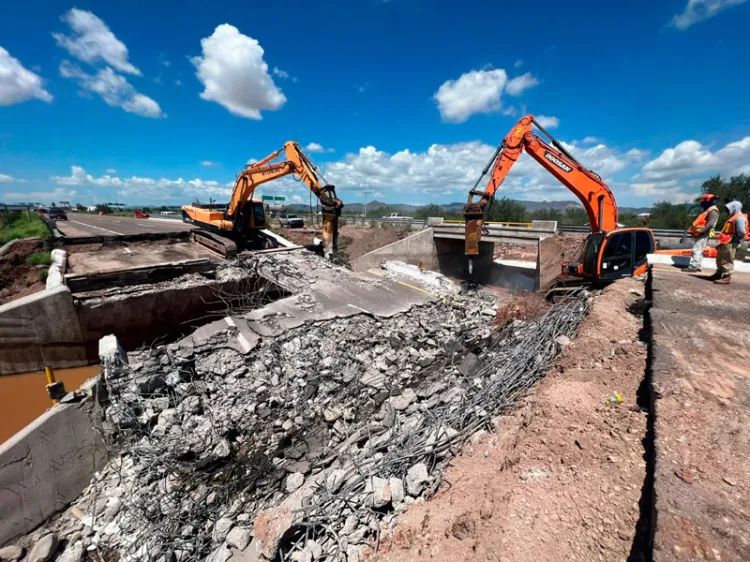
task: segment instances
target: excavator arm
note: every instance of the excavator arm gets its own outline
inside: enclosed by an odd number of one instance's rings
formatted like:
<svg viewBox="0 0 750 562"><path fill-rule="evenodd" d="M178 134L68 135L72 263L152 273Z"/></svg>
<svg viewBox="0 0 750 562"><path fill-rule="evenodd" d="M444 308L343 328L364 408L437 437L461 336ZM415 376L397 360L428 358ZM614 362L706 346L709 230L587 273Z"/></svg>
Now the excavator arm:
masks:
<svg viewBox="0 0 750 562"><path fill-rule="evenodd" d="M323 211L323 239L326 251L329 256L337 252L338 222L344 203L337 197L334 186L327 184L319 170L307 156L296 142L288 141L281 150L276 151L260 161L247 166L237 178L232 196L226 212L226 219L234 225L235 230L244 223L238 217L246 203L260 185L288 175L297 175L320 201ZM286 161L271 163L284 152Z"/></svg>
<svg viewBox="0 0 750 562"><path fill-rule="evenodd" d="M593 232L613 230L617 227L618 211L614 196L611 191L598 175L584 167L530 115L522 118L513 128L500 145L474 187L470 190L464 213L466 223L465 240L465 254L470 255L477 255L485 221L485 215L494 196L520 155L525 151L572 192L577 196L586 210ZM475 189L491 166L491 175L484 192ZM533 130L534 124L549 141L543 138Z"/></svg>

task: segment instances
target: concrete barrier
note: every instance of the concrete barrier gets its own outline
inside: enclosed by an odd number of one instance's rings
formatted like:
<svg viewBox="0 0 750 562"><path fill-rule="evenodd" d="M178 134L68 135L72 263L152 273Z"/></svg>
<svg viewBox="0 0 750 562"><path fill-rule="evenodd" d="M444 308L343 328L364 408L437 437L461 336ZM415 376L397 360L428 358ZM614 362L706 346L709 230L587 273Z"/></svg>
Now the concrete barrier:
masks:
<svg viewBox="0 0 750 562"><path fill-rule="evenodd" d="M56 405L10 439L0 446L0 546L21 534L29 532L76 499L89 482L96 468L102 466L106 457L106 449L102 440L92 427L92 423L86 411L94 403L90 400L79 403Z"/></svg>
<svg viewBox="0 0 750 562"><path fill-rule="evenodd" d="M383 260L400 261L414 265L422 262L427 269L438 269L437 257L432 229L428 228L419 232L370 252L352 261L351 265L354 271L364 271L374 267L378 267Z"/></svg>
<svg viewBox="0 0 750 562"><path fill-rule="evenodd" d="M83 366L89 364L77 312L69 289L65 286L50 288L0 306L0 375L42 370L47 365L63 368Z"/></svg>

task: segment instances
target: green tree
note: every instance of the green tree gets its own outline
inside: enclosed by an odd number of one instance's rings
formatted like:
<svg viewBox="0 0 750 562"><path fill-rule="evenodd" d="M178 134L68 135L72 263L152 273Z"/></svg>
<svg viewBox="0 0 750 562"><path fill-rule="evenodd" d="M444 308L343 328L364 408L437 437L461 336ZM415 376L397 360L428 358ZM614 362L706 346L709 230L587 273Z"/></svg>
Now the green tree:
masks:
<svg viewBox="0 0 750 562"><path fill-rule="evenodd" d="M566 225L581 226L589 224L589 219L587 214L585 210L581 207L571 207L566 210L562 223Z"/></svg>
<svg viewBox="0 0 750 562"><path fill-rule="evenodd" d="M106 204L97 204L96 207L96 212L102 212L106 214L111 214L113 211L111 207L110 207Z"/></svg>
<svg viewBox="0 0 750 562"><path fill-rule="evenodd" d="M743 203L743 206L747 205L750 206L750 175L743 174L731 177L728 181L724 180L719 176L714 176L703 183L701 189L702 193L712 193L718 196L721 202L725 203L733 200L737 200Z"/></svg>
<svg viewBox="0 0 750 562"><path fill-rule="evenodd" d="M80 203L76 203L75 207L77 211L82 212L86 211L86 207Z"/></svg>
<svg viewBox="0 0 750 562"><path fill-rule="evenodd" d="M558 221L558 223L562 223L564 216L565 216L563 212L559 210L550 208L541 208L543 209L538 209L529 213L530 220Z"/></svg>
<svg viewBox="0 0 750 562"><path fill-rule="evenodd" d="M651 228L676 229L685 229L689 227L694 218L694 214L691 210L690 206L682 204L673 204L663 201L655 204L651 209L647 225Z"/></svg>
<svg viewBox="0 0 750 562"><path fill-rule="evenodd" d="M520 203L507 198L492 201L488 210L485 215L488 221L501 222L527 222L527 212L525 206Z"/></svg>
<svg viewBox="0 0 750 562"><path fill-rule="evenodd" d="M418 219L425 219L429 217L445 217L446 212L444 208L434 203L432 203L426 206L421 207L415 212L414 216Z"/></svg>

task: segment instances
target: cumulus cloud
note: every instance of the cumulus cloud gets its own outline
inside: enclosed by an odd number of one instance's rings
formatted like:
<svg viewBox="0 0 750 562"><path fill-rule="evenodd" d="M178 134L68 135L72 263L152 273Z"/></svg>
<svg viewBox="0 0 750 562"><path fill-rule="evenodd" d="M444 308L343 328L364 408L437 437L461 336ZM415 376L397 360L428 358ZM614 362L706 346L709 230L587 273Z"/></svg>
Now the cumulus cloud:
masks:
<svg viewBox="0 0 750 562"><path fill-rule="evenodd" d="M28 70L4 48L0 47L0 106L10 106L33 99L38 99L50 103L54 97L44 89L42 79L36 74Z"/></svg>
<svg viewBox="0 0 750 562"><path fill-rule="evenodd" d="M507 72L502 69L471 71L462 75L456 80L449 80L443 83L434 95L442 119L449 122L460 123L465 122L471 115L499 111L501 106L501 95L507 81Z"/></svg>
<svg viewBox="0 0 750 562"><path fill-rule="evenodd" d="M331 153L336 150L332 148L324 148L321 144L314 142L310 142L305 148L306 152L317 153Z"/></svg>
<svg viewBox="0 0 750 562"><path fill-rule="evenodd" d="M642 173L645 178L651 180L669 180L712 172L716 172L733 175L741 172L750 158L750 135L738 141L733 142L714 152L699 142L694 140L683 141L673 148L666 149L660 155L643 166Z"/></svg>
<svg viewBox="0 0 750 562"><path fill-rule="evenodd" d="M185 180L181 177L176 179L140 177L136 176L126 177L120 177L107 174L100 176L94 176L86 172L82 166L72 166L70 176L54 176L50 179L59 186L86 186L115 188L118 194L140 200L159 200L178 199L186 197L196 197L206 199L210 197L229 197L232 192L233 182L223 184L217 181L199 179Z"/></svg>
<svg viewBox="0 0 750 562"><path fill-rule="evenodd" d="M671 25L680 30L684 30L695 24L706 20L731 7L745 3L748 0L688 0L688 1L683 11L673 17Z"/></svg>
<svg viewBox="0 0 750 562"><path fill-rule="evenodd" d="M212 35L201 40L202 55L194 57L190 60L197 69L196 75L206 89L199 95L204 100L217 102L235 115L258 120L262 119L261 110L273 111L281 108L286 103L286 97L275 84L268 71L268 67L263 57L264 51L257 40L240 33L236 27L228 24L222 24L217 27Z"/></svg>
<svg viewBox="0 0 750 562"><path fill-rule="evenodd" d="M218 167L219 164L215 162L208 160L203 160L205 161L201 161L200 164L203 167Z"/></svg>
<svg viewBox="0 0 750 562"><path fill-rule="evenodd" d="M278 67L274 66L272 70L273 74L278 77L282 79L288 79L289 77L289 73L285 71L278 68Z"/></svg>
<svg viewBox="0 0 750 562"><path fill-rule="evenodd" d="M159 105L155 100L136 91L126 78L116 73L109 67L100 70L94 75L88 73L69 61L63 59L59 68L60 75L65 78L75 80L83 90L97 94L109 105L113 107L119 107L130 113L145 117L156 118L166 117Z"/></svg>
<svg viewBox="0 0 750 562"><path fill-rule="evenodd" d="M110 66L122 72L141 76L141 71L128 61L128 50L124 43L117 38L103 21L91 12L74 8L61 17L61 20L70 26L71 34L56 33L52 34L58 45L68 51L71 55L88 64L104 61Z"/></svg>
<svg viewBox="0 0 750 562"><path fill-rule="evenodd" d="M559 127L559 118L552 116L538 115L534 117L538 124L547 129L553 129Z"/></svg>
<svg viewBox="0 0 750 562"><path fill-rule="evenodd" d="M600 139L594 136L586 136L581 142L584 144L591 144L598 143Z"/></svg>
<svg viewBox="0 0 750 562"><path fill-rule="evenodd" d="M11 175L5 174L0 173L0 183L13 183L17 181L17 179Z"/></svg>
<svg viewBox="0 0 750 562"><path fill-rule="evenodd" d="M116 174L117 172L117 170L112 168L109 168L104 171L108 174Z"/></svg>
<svg viewBox="0 0 750 562"><path fill-rule="evenodd" d="M505 91L512 96L519 96L526 90L539 84L539 80L534 77L530 72L528 72L512 79L506 84Z"/></svg>
<svg viewBox="0 0 750 562"><path fill-rule="evenodd" d="M341 161L328 164L325 171L327 180L342 189L374 189L427 194L434 196L450 191L464 194L475 182L494 152L496 147L477 141L446 145L435 144L423 152L413 152L408 149L392 154L379 150L372 146L362 147L357 153L349 154ZM517 162L501 188L498 196L508 196L531 200L560 200L571 199L571 193L552 176L527 155L523 155ZM628 164L627 158L616 150L603 144L591 147L580 147L574 144L565 144L566 148L585 166L606 177L624 169Z"/></svg>

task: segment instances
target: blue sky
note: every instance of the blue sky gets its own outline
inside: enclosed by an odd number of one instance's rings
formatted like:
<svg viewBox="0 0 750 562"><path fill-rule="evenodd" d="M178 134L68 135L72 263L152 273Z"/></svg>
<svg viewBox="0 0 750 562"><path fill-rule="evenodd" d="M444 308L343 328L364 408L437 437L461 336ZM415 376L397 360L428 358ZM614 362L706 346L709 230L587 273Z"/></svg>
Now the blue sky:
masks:
<svg viewBox="0 0 750 562"><path fill-rule="evenodd" d="M123 201L129 203L188 203L195 199L227 199L234 178L248 160L263 158L291 138L306 146L346 203L371 199L410 203L462 201L495 147L522 114L535 113L588 166L607 179L622 206L646 205L658 200L681 201L694 197L703 178L750 171L750 77L748 69L750 0L653 0L514 3L424 0L383 0L244 2L131 2L37 2L7 4L0 19L0 201ZM522 157L500 191L510 197L533 200L573 200L572 195L528 157ZM261 192L307 202L307 192L291 179L265 185Z"/></svg>

